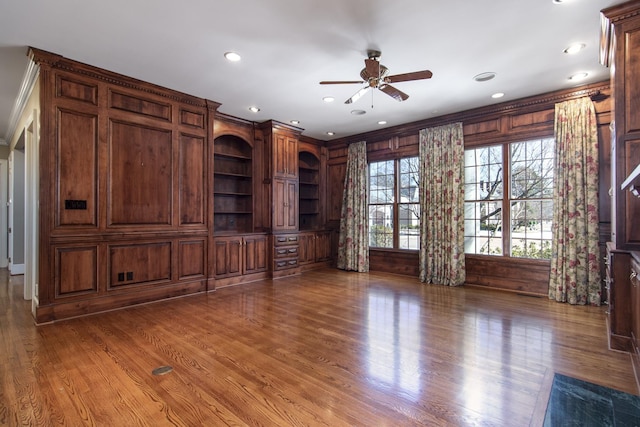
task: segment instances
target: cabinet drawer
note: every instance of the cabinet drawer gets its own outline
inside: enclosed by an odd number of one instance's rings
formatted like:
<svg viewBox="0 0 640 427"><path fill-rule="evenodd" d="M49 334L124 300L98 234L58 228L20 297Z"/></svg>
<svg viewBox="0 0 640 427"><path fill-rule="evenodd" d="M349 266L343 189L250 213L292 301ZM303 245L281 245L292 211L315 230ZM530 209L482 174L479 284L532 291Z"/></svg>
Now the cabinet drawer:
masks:
<svg viewBox="0 0 640 427"><path fill-rule="evenodd" d="M296 246L291 246L287 247L281 246L283 247L278 247L274 248L274 257L276 258L280 258L297 257L298 255L298 247Z"/></svg>
<svg viewBox="0 0 640 427"><path fill-rule="evenodd" d="M275 270L281 270L293 268L298 266L298 260L296 259L285 259L281 260L277 260L274 262L274 266Z"/></svg>
<svg viewBox="0 0 640 427"><path fill-rule="evenodd" d="M274 246L279 246L294 245L298 244L298 235L296 234L282 234L280 235L275 235L274 238Z"/></svg>

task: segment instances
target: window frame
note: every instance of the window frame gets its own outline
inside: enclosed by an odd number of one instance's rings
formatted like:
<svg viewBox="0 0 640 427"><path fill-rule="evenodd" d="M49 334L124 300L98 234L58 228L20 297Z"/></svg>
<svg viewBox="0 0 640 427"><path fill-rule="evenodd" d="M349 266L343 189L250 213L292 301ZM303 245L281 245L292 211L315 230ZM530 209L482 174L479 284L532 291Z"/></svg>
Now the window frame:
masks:
<svg viewBox="0 0 640 427"><path fill-rule="evenodd" d="M480 144L465 144L464 151L497 146L501 146L502 156L502 199L497 200L502 204L501 210L502 218L502 253L494 255L478 253L465 253L465 257L479 257L497 259L508 259L524 261L542 262L549 263L549 258L539 258L512 256L512 219L511 206L514 201L524 201L529 199L515 198L511 195L512 185L512 167L511 148L512 144L523 143L536 140L555 139L553 133L546 132L538 134L510 136L508 139L497 141L487 141ZM549 200L544 198L536 197L531 200L539 200L537 199ZM553 196L549 199L553 200Z"/></svg>
<svg viewBox="0 0 640 427"><path fill-rule="evenodd" d="M401 197L400 193L401 187L401 161L410 158L415 158L418 164L419 169L419 155L408 154L401 156L395 156L388 158L381 158L368 161L368 172L369 185L368 210L373 206L391 206L393 232L392 233L392 247L374 246L369 245L369 250L396 251L417 253L419 251L420 239L420 235L418 232L418 248L412 249L404 248L400 248L400 206L405 205L416 204L420 211L419 200L415 202L401 202ZM393 166L393 202L389 203L372 203L371 198L371 164L380 162L392 162ZM371 215L368 215L367 220L371 228ZM417 186L419 191L420 178L418 174L418 179ZM368 243L370 243L371 230L369 233L369 239Z"/></svg>

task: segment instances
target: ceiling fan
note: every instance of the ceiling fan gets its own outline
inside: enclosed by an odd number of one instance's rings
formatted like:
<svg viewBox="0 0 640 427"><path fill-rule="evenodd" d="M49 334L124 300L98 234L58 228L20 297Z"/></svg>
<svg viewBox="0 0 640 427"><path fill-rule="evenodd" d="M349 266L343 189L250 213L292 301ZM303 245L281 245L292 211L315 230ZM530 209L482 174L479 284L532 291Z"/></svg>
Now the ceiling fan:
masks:
<svg viewBox="0 0 640 427"><path fill-rule="evenodd" d="M392 75L388 75L389 71L387 67L378 62L382 52L375 50L367 50L368 59L365 59L365 67L361 70L360 75L363 80L351 81L321 81L320 84L360 84L365 83L366 85L344 102L350 104L356 101L360 98L372 88L376 88L380 90L398 101L405 101L409 96L405 93L390 85L390 83L394 83L417 80L428 79L432 77L432 72L428 70Z"/></svg>

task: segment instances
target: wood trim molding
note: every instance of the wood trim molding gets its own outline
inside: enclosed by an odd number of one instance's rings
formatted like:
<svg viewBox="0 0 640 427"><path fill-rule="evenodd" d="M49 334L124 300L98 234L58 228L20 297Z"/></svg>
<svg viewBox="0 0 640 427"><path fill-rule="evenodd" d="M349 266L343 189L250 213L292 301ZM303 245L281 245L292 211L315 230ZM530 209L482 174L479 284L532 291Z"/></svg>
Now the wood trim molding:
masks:
<svg viewBox="0 0 640 427"><path fill-rule="evenodd" d="M45 64L54 69L71 72L102 81L106 83L140 91L179 102L199 107L204 107L217 109L221 104L210 101L156 85L109 71L68 59L62 56L32 47L29 47L29 55L32 60L38 64Z"/></svg>
<svg viewBox="0 0 640 427"><path fill-rule="evenodd" d="M556 91L517 100L451 114L434 118L409 123L371 132L354 135L326 142L327 147L331 150L360 141L378 141L416 133L423 129L448 123L460 121L464 124L479 118L487 120L493 117L506 116L513 112L522 113L529 111L535 111L547 108L557 103L586 96L598 100L604 97L603 93L609 90L609 80L564 91Z"/></svg>

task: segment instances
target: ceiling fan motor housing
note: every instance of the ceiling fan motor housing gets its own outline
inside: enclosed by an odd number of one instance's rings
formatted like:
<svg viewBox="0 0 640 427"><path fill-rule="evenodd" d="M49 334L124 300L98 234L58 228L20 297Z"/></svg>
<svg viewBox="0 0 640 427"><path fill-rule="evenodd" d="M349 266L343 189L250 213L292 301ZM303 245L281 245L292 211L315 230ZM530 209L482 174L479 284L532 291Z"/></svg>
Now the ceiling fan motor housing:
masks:
<svg viewBox="0 0 640 427"><path fill-rule="evenodd" d="M367 50L367 54L369 59L373 59L377 60L379 59L381 55L381 51L377 50Z"/></svg>

